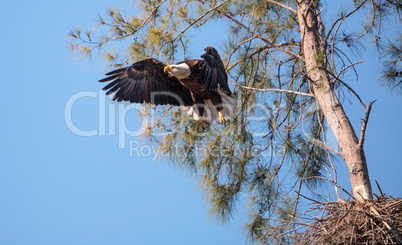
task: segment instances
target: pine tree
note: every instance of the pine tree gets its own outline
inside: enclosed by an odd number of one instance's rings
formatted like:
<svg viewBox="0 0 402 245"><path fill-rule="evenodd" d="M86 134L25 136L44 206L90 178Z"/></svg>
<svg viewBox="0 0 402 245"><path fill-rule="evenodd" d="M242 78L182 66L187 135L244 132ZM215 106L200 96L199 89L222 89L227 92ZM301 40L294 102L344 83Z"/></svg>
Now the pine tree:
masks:
<svg viewBox="0 0 402 245"><path fill-rule="evenodd" d="M345 192L359 202L373 197L364 150L365 132L373 102L365 104L351 86L343 80L345 74L354 70L360 62L353 62L347 53L359 51L359 47L371 42L377 46L384 65L382 80L386 86L396 91L401 92L401 32L392 37L383 36L384 29L390 25L392 19L400 23L399 12L402 6L400 2L388 0L358 0L345 2L346 8L339 7L339 13L334 21L326 18L325 1L315 0L278 1L270 0L234 1L172 0L145 0L135 3L135 13L125 14L118 8L109 8L106 18L99 15L97 26L86 31L76 28L69 33L71 50L78 56L90 57L94 50L100 51L110 67L120 67L148 57L155 57L169 64L190 58L188 51L194 37L192 31L214 22L228 27L227 40L220 52L237 97L238 106L232 119L225 125L212 125L203 131L197 122L188 117L178 108L162 108L156 121L149 126L147 134L154 143L162 148L163 155L176 165L188 170L198 178L211 207L211 216L225 222L229 221L237 209L242 208L249 212L248 236L252 241L292 243L292 239L280 234L293 233L297 226L294 219L304 210L299 206L301 196L313 196L320 199L319 188L327 182L333 185L340 200ZM360 133L354 131L341 102L344 95L341 91L350 91L366 110ZM348 166L352 188L351 195L337 184L337 173L332 159L339 155ZM359 30L344 27L350 18L362 11L367 17ZM339 147L338 151L328 145L326 135L329 129L334 133ZM156 132L170 132L163 136L154 136ZM117 41L120 48L115 50Z"/></svg>

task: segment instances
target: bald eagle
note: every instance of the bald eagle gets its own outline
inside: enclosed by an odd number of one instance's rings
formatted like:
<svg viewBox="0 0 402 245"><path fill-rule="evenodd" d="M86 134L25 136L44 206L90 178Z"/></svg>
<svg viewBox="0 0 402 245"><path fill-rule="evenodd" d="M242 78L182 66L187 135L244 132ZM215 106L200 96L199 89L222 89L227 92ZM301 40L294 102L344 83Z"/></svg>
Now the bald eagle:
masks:
<svg viewBox="0 0 402 245"><path fill-rule="evenodd" d="M219 123L225 123L233 111L236 103L234 96L231 92L228 85L228 78L222 61L216 49L210 46L203 49L207 52L201 56L201 59L187 60L174 64L168 65L154 58L148 58L137 62L129 66L112 71L106 74L106 78L99 80L99 82L111 82L102 89L107 91L106 95L114 94L113 100L122 101L127 101L133 103L150 103L156 105L166 105L183 106L187 108L187 113L200 122L201 127L204 128L204 123L209 124L219 120Z"/></svg>

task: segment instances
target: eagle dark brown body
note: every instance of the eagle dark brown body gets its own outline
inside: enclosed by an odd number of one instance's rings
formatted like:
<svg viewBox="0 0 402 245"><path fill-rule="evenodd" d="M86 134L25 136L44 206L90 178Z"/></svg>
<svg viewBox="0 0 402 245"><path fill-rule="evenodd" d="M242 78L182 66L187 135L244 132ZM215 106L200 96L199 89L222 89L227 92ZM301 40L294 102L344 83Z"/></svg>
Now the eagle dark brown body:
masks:
<svg viewBox="0 0 402 245"><path fill-rule="evenodd" d="M222 102L221 97L217 91L211 90L203 89L197 78L199 74L200 69L198 67L199 60L190 60L184 61L190 68L191 72L189 78L179 79L180 83L191 92L191 95L195 105L204 105L204 101L210 99L212 103L216 106L217 110L220 111L222 107ZM199 106L198 109L201 115L205 114L204 113L204 106ZM230 90L229 93L230 96Z"/></svg>

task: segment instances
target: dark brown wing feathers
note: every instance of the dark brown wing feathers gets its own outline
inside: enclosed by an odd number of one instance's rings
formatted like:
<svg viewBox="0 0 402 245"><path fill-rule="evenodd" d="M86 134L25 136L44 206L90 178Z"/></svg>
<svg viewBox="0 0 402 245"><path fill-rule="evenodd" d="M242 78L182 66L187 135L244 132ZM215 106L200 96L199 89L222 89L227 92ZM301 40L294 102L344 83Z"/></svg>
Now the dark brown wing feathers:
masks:
<svg viewBox="0 0 402 245"><path fill-rule="evenodd" d="M106 78L99 80L99 82L111 82L102 89L104 90L108 90L106 94L109 95L115 93L113 100L122 101L129 101L132 103L151 103L157 105L164 105L168 104L173 105L184 105L186 106L194 104L189 90L182 86L182 85L175 77L171 77L166 73L163 70L166 64L155 59L150 58L135 63L131 66L112 71L106 74Z"/></svg>
<svg viewBox="0 0 402 245"><path fill-rule="evenodd" d="M198 75L198 79L201 80L202 89L213 90L213 91L222 90L230 95L231 93L228 84L228 80L226 72L222 61L216 49L210 46L205 49L206 53L202 55L199 63L199 67L200 71Z"/></svg>

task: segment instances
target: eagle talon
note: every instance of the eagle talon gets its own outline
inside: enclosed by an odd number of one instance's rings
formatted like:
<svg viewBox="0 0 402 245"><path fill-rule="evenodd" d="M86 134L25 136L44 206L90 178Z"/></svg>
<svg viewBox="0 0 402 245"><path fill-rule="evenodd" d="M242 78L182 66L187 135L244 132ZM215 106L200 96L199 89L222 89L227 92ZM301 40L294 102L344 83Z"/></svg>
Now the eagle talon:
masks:
<svg viewBox="0 0 402 245"><path fill-rule="evenodd" d="M222 124L226 125L227 121L226 119L221 112L222 111L218 111L219 118L219 122Z"/></svg>
<svg viewBox="0 0 402 245"><path fill-rule="evenodd" d="M205 124L209 124L208 121L207 121L202 118L199 120L199 121L201 129L204 131L205 129Z"/></svg>

